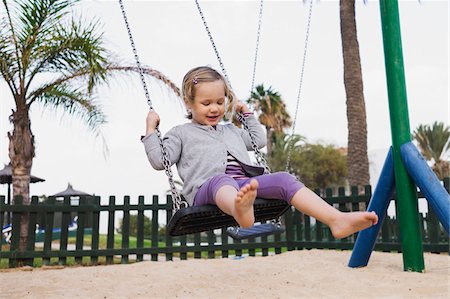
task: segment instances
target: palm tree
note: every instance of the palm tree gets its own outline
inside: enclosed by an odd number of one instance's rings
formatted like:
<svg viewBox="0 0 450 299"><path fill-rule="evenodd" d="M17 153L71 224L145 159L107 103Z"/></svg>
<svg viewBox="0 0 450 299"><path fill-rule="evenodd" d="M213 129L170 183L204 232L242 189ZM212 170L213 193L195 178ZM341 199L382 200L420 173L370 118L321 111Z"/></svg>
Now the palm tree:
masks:
<svg viewBox="0 0 450 299"><path fill-rule="evenodd" d="M1 12L0 43L0 77L5 80L14 98L15 106L10 117L14 131L8 132L9 144L9 155L12 166L13 180L13 195L21 197L25 205L30 203L29 190L30 172L35 154L34 136L31 129L30 110L33 103L38 103L44 107L59 108L81 117L93 131L98 133L99 128L106 120L93 96L96 87L103 83L115 72L136 72L136 67L124 67L112 61L111 55L103 46L102 34L95 30L99 24L97 20L84 25L85 20L75 20L69 15L71 8L78 0L24 0L7 2L2 0L5 11ZM24 250L26 245L28 220L27 216L22 216L19 249ZM145 74L159 78L168 85L179 95L179 89L159 72L151 69L146 69Z"/></svg>
<svg viewBox="0 0 450 299"><path fill-rule="evenodd" d="M290 116L286 109L286 105L281 98L281 95L270 87L266 90L263 84L262 84L255 87L255 90L251 92L251 96L246 102L252 105L259 114L259 120L261 124L265 126L267 137L267 156L271 157L272 153L273 133L276 132L283 132L284 128L288 128L293 124Z"/></svg>
<svg viewBox="0 0 450 299"><path fill-rule="evenodd" d="M347 158L348 172L349 185L366 185L370 183L369 164L367 152L367 130L366 115L360 57L357 36L355 16L355 0L340 0L340 20L344 67L344 82L347 99L346 104L347 110L348 132L348 154Z"/></svg>
<svg viewBox="0 0 450 299"><path fill-rule="evenodd" d="M435 162L432 168L440 180L449 176L450 164L446 158L450 148L450 128L442 122L434 122L432 126L426 125L419 125L413 133L413 139L417 141L419 149L426 160Z"/></svg>

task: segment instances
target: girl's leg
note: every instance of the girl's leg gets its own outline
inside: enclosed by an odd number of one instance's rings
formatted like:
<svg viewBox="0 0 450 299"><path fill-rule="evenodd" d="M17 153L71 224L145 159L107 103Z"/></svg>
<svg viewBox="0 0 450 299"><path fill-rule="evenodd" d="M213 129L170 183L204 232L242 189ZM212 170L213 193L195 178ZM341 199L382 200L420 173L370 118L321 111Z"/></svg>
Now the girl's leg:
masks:
<svg viewBox="0 0 450 299"><path fill-rule="evenodd" d="M254 210L253 206L256 196L258 184L257 180L252 180L248 183L241 187L238 192L234 187L227 185L220 188L217 192L215 197L215 201L218 207L224 212L229 215L233 216L234 218L241 227L246 228L251 227L254 223L255 219L254 214Z"/></svg>
<svg viewBox="0 0 450 299"><path fill-rule="evenodd" d="M208 204L215 204L225 213L234 217L235 219L241 227L249 227L253 225L254 221L254 217L253 204L256 197L256 189L259 183L255 180L249 180L249 182L240 186L236 182L235 180L227 175L223 174L224 175L218 175L205 182L198 190L194 200L194 206L198 206Z"/></svg>
<svg viewBox="0 0 450 299"><path fill-rule="evenodd" d="M378 219L377 215L373 212L357 212L345 213L338 210L333 207L309 189L307 188L293 176L286 172L279 172L260 176L252 178L257 180L259 184L257 191L258 197L285 200L301 212L306 214L329 226L335 238L342 238L373 225L377 223ZM237 181L239 185L248 183L248 180Z"/></svg>
<svg viewBox="0 0 450 299"><path fill-rule="evenodd" d="M373 212L341 212L330 205L308 188L305 187L297 191L290 203L298 210L314 218L330 227L331 232L335 238L343 238L356 232L364 229L376 224L378 221L378 216Z"/></svg>

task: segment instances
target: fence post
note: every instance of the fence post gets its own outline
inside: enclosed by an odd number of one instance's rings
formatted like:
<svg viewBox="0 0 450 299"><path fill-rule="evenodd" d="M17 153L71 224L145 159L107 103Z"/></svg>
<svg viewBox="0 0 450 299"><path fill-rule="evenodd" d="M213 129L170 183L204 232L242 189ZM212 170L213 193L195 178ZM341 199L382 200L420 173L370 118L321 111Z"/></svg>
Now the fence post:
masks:
<svg viewBox="0 0 450 299"><path fill-rule="evenodd" d="M124 249L128 249L129 247L130 225L130 196L126 195L125 197L124 195L123 215L122 222L122 244L121 248ZM123 264L127 264L129 259L129 258L128 254L122 254L121 263Z"/></svg>
<svg viewBox="0 0 450 299"><path fill-rule="evenodd" d="M303 245L299 245L304 243L303 232L304 231L303 226L304 215L300 212L296 210L294 210L294 221L296 228L296 244L295 248L298 249L303 249L304 247Z"/></svg>
<svg viewBox="0 0 450 299"><path fill-rule="evenodd" d="M351 189L351 203L352 211L359 211L359 186L352 186ZM358 232L357 232L352 235L354 236L349 236L349 237L353 243L355 241L358 235Z"/></svg>
<svg viewBox="0 0 450 299"><path fill-rule="evenodd" d="M333 206L332 202L333 198L333 190L330 188L326 188L326 201L332 206ZM335 241L335 238L333 236L329 227L328 226L326 230L327 232L327 239L330 243L331 242Z"/></svg>
<svg viewBox="0 0 450 299"><path fill-rule="evenodd" d="M179 237L180 239L180 247L182 248L186 248L187 246L187 236L185 235ZM183 260L187 260L187 252L181 252L180 255L180 259Z"/></svg>
<svg viewBox="0 0 450 299"><path fill-rule="evenodd" d="M343 187L339 187L338 190L338 197L341 198L345 198L349 199L346 196L345 188ZM343 202L339 202L338 207L339 210L343 212L347 212L348 210L346 205L347 204ZM349 239L350 238L347 237L339 239L340 244L341 243L347 243Z"/></svg>
<svg viewBox="0 0 450 299"><path fill-rule="evenodd" d="M86 218L86 207L87 201L85 196L81 196L79 200L79 208L77 224L78 224L77 228L76 239L76 244L75 248L77 252L75 259L75 263L80 264L81 266L83 256L82 254L84 242L84 237Z"/></svg>
<svg viewBox="0 0 450 299"><path fill-rule="evenodd" d="M19 249L20 238L20 234L21 218L22 214L23 213L14 211L14 212L10 213L12 214L12 227L11 236L10 251L12 252L16 251L16 253ZM11 206L22 206L22 198L21 196L17 196L14 198L14 202ZM17 263L17 257L13 256L9 259L9 267L12 268L16 267Z"/></svg>
<svg viewBox="0 0 450 299"><path fill-rule="evenodd" d="M311 249L313 248L310 243L311 243L311 231L310 216L305 214L303 214L304 216L305 230L304 228L305 234L305 241L306 245L304 247L307 249Z"/></svg>
<svg viewBox="0 0 450 299"><path fill-rule="evenodd" d="M295 249L294 242L294 232L293 213L292 208L289 208L284 215L285 219L285 227L286 235L287 251L291 251Z"/></svg>
<svg viewBox="0 0 450 299"><path fill-rule="evenodd" d="M91 244L91 248L93 252L97 252L99 248L99 232L100 212L99 208L100 204L100 196L96 196L92 198L92 204L94 208L92 213L92 227ZM98 263L98 254L93 254L91 257L91 265L97 265Z"/></svg>
<svg viewBox="0 0 450 299"><path fill-rule="evenodd" d="M152 200L152 222L151 243L151 247L155 249L158 248L158 244L159 240L158 232L159 222L158 224L159 212L159 208L158 197L157 195L153 195ZM158 254L156 253L152 253L151 256L151 260L154 261L158 261Z"/></svg>
<svg viewBox="0 0 450 299"><path fill-rule="evenodd" d="M267 247L262 247L262 255L264 256L268 256L269 252L269 248ZM263 243L267 243L268 242L268 238L267 236L263 236L262 238L261 236L261 240Z"/></svg>
<svg viewBox="0 0 450 299"><path fill-rule="evenodd" d="M62 212L61 221L61 226L60 243L59 250L63 252L67 252L68 240L68 231L71 215L70 211L67 210ZM69 196L65 196L63 200L63 204L65 208L67 207L71 207L71 203L70 198ZM67 258L68 257L64 256L59 259L58 263L61 265L66 265L67 261Z"/></svg>
<svg viewBox="0 0 450 299"><path fill-rule="evenodd" d="M316 219L314 217L315 223L315 240L317 244L322 241L323 234L322 233L322 223ZM320 189L315 189L314 191L318 196L322 197ZM318 249L323 249L323 247L319 246L318 247Z"/></svg>
<svg viewBox="0 0 450 299"><path fill-rule="evenodd" d="M166 198L167 205L166 206L166 228L172 216L173 199L171 195L167 195ZM169 233L167 231L166 233L166 247L170 249L174 248L173 247L173 240ZM173 259L173 253L171 252L167 252L166 255L166 261L172 261Z"/></svg>
<svg viewBox="0 0 450 299"><path fill-rule="evenodd" d="M211 230L207 232L208 248L208 259L214 259L215 257L215 252L213 249L213 247L215 243L215 235L213 231Z"/></svg>
<svg viewBox="0 0 450 299"><path fill-rule="evenodd" d="M108 223L107 244L107 249L114 249L114 245L115 221L115 211L116 207L115 202L115 196L111 196L109 197L108 216ZM113 257L115 257L111 254L106 256L106 263L109 264L113 264Z"/></svg>
<svg viewBox="0 0 450 299"><path fill-rule="evenodd" d="M139 248L143 248L144 246L144 197L139 195L138 200L138 204L137 225L137 234L136 247ZM138 262L143 261L143 254L137 254L136 261Z"/></svg>
<svg viewBox="0 0 450 299"><path fill-rule="evenodd" d="M35 250L36 230L37 212L35 211L30 211L29 213L29 217L28 236L26 250L31 252ZM38 205L38 197L36 196L32 196L30 205L34 206ZM25 264L29 266L33 266L33 264L34 258L30 258L25 260Z"/></svg>
<svg viewBox="0 0 450 299"><path fill-rule="evenodd" d="M222 228L221 231L221 239L222 253L221 253L223 258L228 258L229 254L228 247L228 236L226 232L226 228Z"/></svg>
<svg viewBox="0 0 450 299"><path fill-rule="evenodd" d="M194 236L194 244L195 248L199 248L201 245L201 240L200 233L195 233ZM200 259L201 257L201 249L199 249L194 251L194 258L196 259Z"/></svg>
<svg viewBox="0 0 450 299"><path fill-rule="evenodd" d="M50 263L50 257L46 255L50 254L52 247L53 232L54 222L54 213L55 213L53 208L56 202L55 197L49 197L47 201L45 203L45 227L43 255L44 255L43 260L43 265L49 265Z"/></svg>

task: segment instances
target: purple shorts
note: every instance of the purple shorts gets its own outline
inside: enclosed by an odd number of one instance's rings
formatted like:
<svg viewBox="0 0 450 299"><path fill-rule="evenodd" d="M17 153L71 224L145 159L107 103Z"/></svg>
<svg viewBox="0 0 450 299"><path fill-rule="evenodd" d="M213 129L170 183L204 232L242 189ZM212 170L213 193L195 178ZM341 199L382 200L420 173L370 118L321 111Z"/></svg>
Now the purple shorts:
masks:
<svg viewBox="0 0 450 299"><path fill-rule="evenodd" d="M194 206L198 206L210 204L215 205L215 197L216 193L222 186L227 185L233 186L238 190L252 179L258 180L259 185L257 189L257 197L260 198L284 200L290 204L293 197L297 191L304 187L304 184L299 181L292 175L286 172L277 172L270 174L266 174L249 178L236 180L226 174L216 175L204 183L198 190L194 199Z"/></svg>

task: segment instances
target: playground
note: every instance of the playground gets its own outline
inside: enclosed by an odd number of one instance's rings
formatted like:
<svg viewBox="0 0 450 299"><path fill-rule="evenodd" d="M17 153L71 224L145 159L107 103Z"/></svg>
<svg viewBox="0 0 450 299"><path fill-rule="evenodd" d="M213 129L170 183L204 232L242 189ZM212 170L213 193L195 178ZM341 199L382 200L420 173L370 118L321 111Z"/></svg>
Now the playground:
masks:
<svg viewBox="0 0 450 299"><path fill-rule="evenodd" d="M90 267L47 267L36 269L29 268L2 270L0 276L2 281L20 281L21 288L2 287L0 298L63 298L135 298L139 297L154 298L397 298L448 298L450 259L448 255L425 253L426 273L404 272L402 268L402 254L395 253L374 252L368 267L358 269L348 268L346 264L351 255L351 251L319 250L301 250L265 257L248 257L236 260L232 258L208 260L193 259L185 261L162 262L142 262L133 264Z"/></svg>
<svg viewBox="0 0 450 299"><path fill-rule="evenodd" d="M59 206L51 195L46 203L39 205L37 196L32 197L30 205L21 198L16 196L13 204L3 204L4 198L0 196L0 224L4 222L3 212L11 214L12 223L5 227L6 250L0 247L0 257L11 269L0 269L0 279L11 284L2 284L0 298L59 298L63 297L114 298L249 298L449 298L450 260L447 246L439 251L426 249L422 237L427 235L429 240L440 239L443 234L425 233L419 213L417 190L427 200L428 212L434 211L434 228L427 223L427 231L437 231L442 227L447 243L450 232L450 198L447 184L442 184L411 140L411 130L405 82L422 89L430 89L411 80L403 65L402 39L397 1L382 1L380 5L380 19L373 23L381 24L378 41L379 57L383 54L384 68L379 77L386 81L386 85L375 85L384 95L367 101L386 108L384 117L377 116L376 109L368 109L375 135L386 137L382 147L389 148L381 171L376 177L370 197L360 202L352 202L351 211L347 211L343 202L327 203L311 192L307 200L297 198L289 203L303 214L295 214L281 198L257 198L257 184L236 188L240 195L229 198L250 202L254 218L250 225L242 225L234 215L218 205L197 204L180 195L170 163L177 163L177 171L186 187L197 178L183 173L183 161L194 162L199 173L207 155L191 157L185 160L170 151L172 139L162 137L170 128L167 122L159 129L159 114L147 116L146 130L141 139L153 168L165 171L168 183L160 183L154 174L143 176L129 170L133 168L130 156L138 157L137 150L116 152L111 158L129 165L108 165L109 174L104 176L98 173L87 175L98 192L102 181L109 192L120 185L113 180L121 177L121 193L126 179L134 180L147 195L157 185L164 186L167 202L160 206L153 195L154 208L139 195L138 204L130 203L130 195L124 196L123 205L116 205L116 196L110 196L106 204L96 195L90 203L84 197L74 206L66 196ZM223 74L211 81L196 75L183 82L183 86L191 84L192 99L185 100L187 114L203 129L210 123L212 135L223 131L219 121L223 116L224 99L233 100L231 84L237 71L221 58L239 57L226 52L218 37L214 39L208 25L214 24L196 0L200 29L204 29L210 43L197 43L203 49L211 47L214 54L200 60L217 60L216 68ZM155 85L146 83L139 53L150 53L150 49L133 40L143 34L136 30L137 19L132 10L126 11L123 2L119 0L121 15L133 55L140 79L131 85L143 87L138 96L140 103L132 106L140 110L139 114L122 110L120 115L127 115L141 122L122 125L130 134L117 131L117 135L134 138L130 144L140 145L139 167L146 162L137 136L142 132L144 113L161 113L161 123L171 118L175 105L163 105L161 99L170 99L173 95L154 93ZM292 134L308 131L307 123L321 124L333 137L345 135L327 130L338 125L333 123L325 125L325 117L318 117L320 106L332 110L331 100L322 105L317 98L328 98L313 92L311 81L319 82L324 71L305 71L313 2L303 12L304 49L295 54L303 60L296 72L299 77L297 96L293 95L288 107L295 113L294 122L288 127ZM243 152L252 148L262 176L271 172L257 139L259 130L253 114L238 103L237 118L242 124L245 144ZM389 242L401 249L379 247L380 236L385 239L383 224L388 224L387 210L393 197L396 201L399 239ZM346 212L358 212L347 224L346 234L336 234L329 224L342 223L344 218L320 215L330 205L336 204ZM222 151L227 155L213 158L205 171L213 168L215 162L232 167L237 165L242 174L252 178L258 175L246 170L244 161L230 149ZM270 69L256 71L263 4L261 0L258 16L253 72L248 68L252 81L250 90L254 89L256 74L272 74ZM167 247L161 246L158 236L158 210L161 206L165 209L166 224L164 238ZM234 239L229 245L229 237L221 237L220 247L212 231L237 225L250 228L227 233ZM44 217L47 222L42 250L36 250L37 235L36 222ZM144 244L144 212L152 210L152 239ZM262 258L259 249L267 254L269 246L266 237L272 235L279 244L278 232L285 233L284 243ZM76 244L68 244L72 207L77 213ZM60 246L53 246L55 213L61 213ZM136 215L136 241L130 246L130 217ZM89 246L85 248L85 224L90 221L92 225ZM330 226L331 232L326 231L326 240L333 247L324 247L319 241L324 240L322 222ZM413 95L410 107L417 107L417 98L429 104L433 98ZM151 160L149 152L155 149L148 141L151 137L157 146L157 163ZM216 114L199 113L209 105L221 106ZM180 144L184 145L198 137L180 133ZM364 208L376 215L375 219L360 211L358 203L368 204ZM310 221L306 213L314 218L314 237L309 233ZM287 173L293 145L287 143ZM201 241L200 232L207 232L208 246ZM206 97L200 96L203 86L211 86ZM83 159L90 172L99 168ZM302 122L296 132L297 114L300 110ZM116 215L122 216L120 233L117 229ZM184 56L194 56L203 54L185 50ZM184 154L194 145L175 149ZM305 225L288 226L299 218ZM412 124L419 121L416 113L411 112ZM39 268L32 268L37 259L43 259ZM255 221L265 222L257 228L251 225ZM317 198L315 209L306 209ZM308 50L313 59L319 51ZM51 164L41 165L42 169L52 169ZM337 197L346 195L342 186ZM383 126L373 125L375 117ZM301 91L306 85L309 89L302 96ZM356 196L358 192L356 187L350 191ZM34 158L34 144L29 157ZM262 246L255 245L255 237L260 242ZM186 242L195 244L186 249ZM121 234L120 239L115 238L116 232ZM328 83L320 82L322 89ZM128 143L124 137L119 143ZM209 256L206 260L200 250ZM285 56L279 53L270 57ZM345 239L349 234L352 242ZM288 77L284 72L280 77Z"/></svg>

